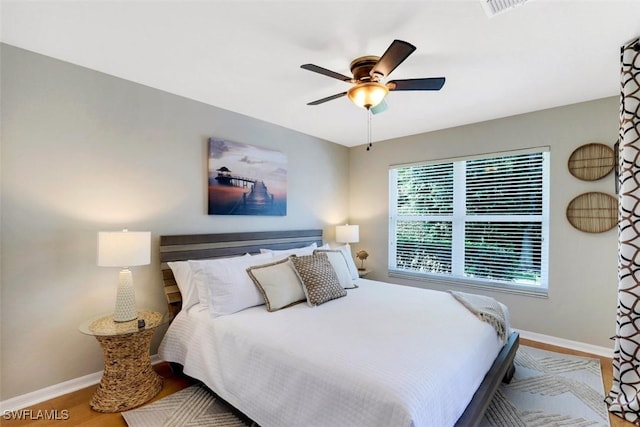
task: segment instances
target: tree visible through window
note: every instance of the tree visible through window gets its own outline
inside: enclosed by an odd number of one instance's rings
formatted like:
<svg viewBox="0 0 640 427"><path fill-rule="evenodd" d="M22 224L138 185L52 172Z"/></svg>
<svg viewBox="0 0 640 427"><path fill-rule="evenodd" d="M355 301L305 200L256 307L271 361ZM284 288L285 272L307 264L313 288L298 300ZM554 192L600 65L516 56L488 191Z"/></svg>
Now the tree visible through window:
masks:
<svg viewBox="0 0 640 427"><path fill-rule="evenodd" d="M548 185L549 151L537 150L522 154L515 154L396 167L390 169L390 255L389 266L390 272L441 276L487 285L519 287L547 290Z"/></svg>

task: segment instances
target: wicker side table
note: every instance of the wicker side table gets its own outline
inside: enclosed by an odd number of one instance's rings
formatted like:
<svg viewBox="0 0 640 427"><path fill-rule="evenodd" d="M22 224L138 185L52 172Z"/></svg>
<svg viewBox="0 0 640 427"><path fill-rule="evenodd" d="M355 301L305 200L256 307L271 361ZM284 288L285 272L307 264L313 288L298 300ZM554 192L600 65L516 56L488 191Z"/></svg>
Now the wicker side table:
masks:
<svg viewBox="0 0 640 427"><path fill-rule="evenodd" d="M158 394L162 387L163 380L152 368L149 355L151 340L156 328L165 322L161 313L150 311L139 311L138 319L128 322L114 322L112 316L106 316L86 322L79 328L82 333L95 336L104 351L104 372L98 388L90 400L90 407L96 411L109 413L125 411L141 405L148 401ZM144 327L138 328L138 320L144 320Z"/></svg>

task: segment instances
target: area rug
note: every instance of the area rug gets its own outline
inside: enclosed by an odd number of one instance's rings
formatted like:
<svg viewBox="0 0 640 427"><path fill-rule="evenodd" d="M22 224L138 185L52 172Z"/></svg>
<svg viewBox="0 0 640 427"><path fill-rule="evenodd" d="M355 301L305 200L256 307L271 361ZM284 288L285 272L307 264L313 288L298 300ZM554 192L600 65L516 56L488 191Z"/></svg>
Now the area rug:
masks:
<svg viewBox="0 0 640 427"><path fill-rule="evenodd" d="M520 346L515 358L516 371L512 383L501 385L480 424L481 427L536 427L541 426L610 427L608 414L604 399L604 391L599 360L556 353L524 346ZM122 413L129 427L176 427L197 426L220 427L240 427L251 426L253 424L212 393L200 385L194 385L146 406Z"/></svg>
<svg viewBox="0 0 640 427"><path fill-rule="evenodd" d="M607 408L604 402L604 387L601 374L600 360L596 359L573 356L537 349L525 346L520 346L515 358L516 371L511 384L501 384L480 425L484 427L555 426L610 426Z"/></svg>
<svg viewBox="0 0 640 427"><path fill-rule="evenodd" d="M236 413L231 407L201 385L193 385L153 403L134 410L123 412L122 415L129 427L194 427L198 426L215 427L242 427L249 426L253 424Z"/></svg>

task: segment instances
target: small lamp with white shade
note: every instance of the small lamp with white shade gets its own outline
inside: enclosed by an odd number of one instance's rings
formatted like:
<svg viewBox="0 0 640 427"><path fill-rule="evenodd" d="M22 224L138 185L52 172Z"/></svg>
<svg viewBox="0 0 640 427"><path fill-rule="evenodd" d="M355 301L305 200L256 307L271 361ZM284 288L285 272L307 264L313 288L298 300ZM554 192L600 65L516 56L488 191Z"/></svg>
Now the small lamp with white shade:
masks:
<svg viewBox="0 0 640 427"><path fill-rule="evenodd" d="M351 250L350 243L359 243L359 225L352 225L346 224L336 226L336 242L345 244L347 252L352 255Z"/></svg>
<svg viewBox="0 0 640 427"><path fill-rule="evenodd" d="M345 257L349 254L351 258L347 263L354 279L355 279L359 276L362 277L361 270L356 267L353 261L353 255L351 251L350 243L359 243L359 226L346 224L347 225L340 225L336 226L336 237L335 239L337 243L344 243L345 245L344 251Z"/></svg>
<svg viewBox="0 0 640 427"><path fill-rule="evenodd" d="M125 322L137 319L137 312L135 300L135 292L133 284L133 277L129 267L150 264L150 232L130 232L126 229L118 232L98 232L98 250L97 265L105 267L118 267L122 268L119 274L119 283L113 320L117 322Z"/></svg>
<svg viewBox="0 0 640 427"><path fill-rule="evenodd" d="M336 226L336 242L341 243L345 243L349 248L351 243L355 243L359 242L359 225L352 225L346 224Z"/></svg>

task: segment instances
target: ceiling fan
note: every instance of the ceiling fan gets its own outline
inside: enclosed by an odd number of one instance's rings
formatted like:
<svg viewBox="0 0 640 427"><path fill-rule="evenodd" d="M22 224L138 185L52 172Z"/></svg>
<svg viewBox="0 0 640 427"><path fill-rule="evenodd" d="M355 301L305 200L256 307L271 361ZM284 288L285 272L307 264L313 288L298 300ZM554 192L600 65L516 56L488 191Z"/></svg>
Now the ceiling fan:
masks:
<svg viewBox="0 0 640 427"><path fill-rule="evenodd" d="M318 105L345 96L357 105L374 113L382 112L386 109L385 97L389 91L436 91L441 89L445 82L445 77L393 80L383 83L384 79L417 48L410 43L400 40L394 40L381 57L375 56L364 56L356 58L351 62L350 67L353 78L313 64L303 64L301 68L343 81L354 85L348 91L340 93L311 102L306 105Z"/></svg>

